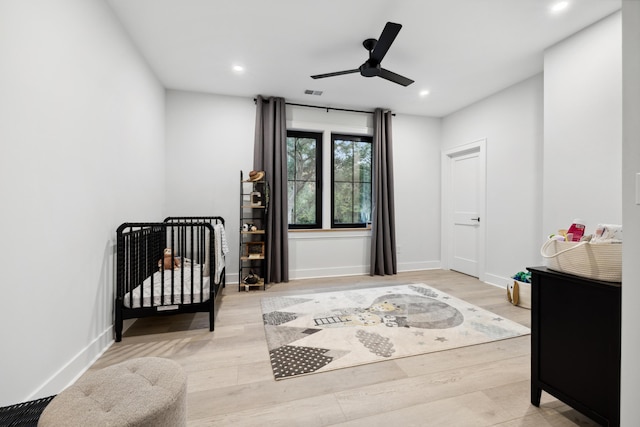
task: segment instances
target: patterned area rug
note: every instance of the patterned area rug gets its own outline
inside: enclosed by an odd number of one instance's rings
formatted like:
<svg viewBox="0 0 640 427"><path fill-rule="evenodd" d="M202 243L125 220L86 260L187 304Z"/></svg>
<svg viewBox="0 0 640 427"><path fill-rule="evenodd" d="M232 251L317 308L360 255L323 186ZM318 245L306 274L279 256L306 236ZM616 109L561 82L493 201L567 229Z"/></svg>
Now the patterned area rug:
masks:
<svg viewBox="0 0 640 427"><path fill-rule="evenodd" d="M530 330L526 327L423 284L409 284L336 292L330 292L302 295L262 298L262 307L265 330L274 376L277 380L391 359L439 351L505 339L529 334Z"/></svg>

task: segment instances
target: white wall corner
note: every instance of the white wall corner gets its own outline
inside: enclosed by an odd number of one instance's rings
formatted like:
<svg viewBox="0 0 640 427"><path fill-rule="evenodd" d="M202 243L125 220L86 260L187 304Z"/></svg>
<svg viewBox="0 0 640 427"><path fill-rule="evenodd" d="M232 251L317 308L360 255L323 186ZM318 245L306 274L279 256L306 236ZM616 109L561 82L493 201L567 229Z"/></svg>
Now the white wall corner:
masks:
<svg viewBox="0 0 640 427"><path fill-rule="evenodd" d="M77 354L68 362L48 379L36 390L30 395L23 400L28 401L57 394L76 382L98 359L114 342L114 333L113 326L110 326L101 334Z"/></svg>

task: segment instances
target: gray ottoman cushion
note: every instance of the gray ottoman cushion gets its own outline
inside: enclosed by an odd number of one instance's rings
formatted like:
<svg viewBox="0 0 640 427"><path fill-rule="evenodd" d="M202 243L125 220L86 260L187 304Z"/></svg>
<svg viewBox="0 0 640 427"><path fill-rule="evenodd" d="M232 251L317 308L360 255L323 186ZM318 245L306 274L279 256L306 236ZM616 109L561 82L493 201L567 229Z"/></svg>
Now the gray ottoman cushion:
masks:
<svg viewBox="0 0 640 427"><path fill-rule="evenodd" d="M129 360L85 375L74 384L56 396L45 409L37 426L172 426L186 426L186 375L178 363L170 360L152 357L146 357Z"/></svg>

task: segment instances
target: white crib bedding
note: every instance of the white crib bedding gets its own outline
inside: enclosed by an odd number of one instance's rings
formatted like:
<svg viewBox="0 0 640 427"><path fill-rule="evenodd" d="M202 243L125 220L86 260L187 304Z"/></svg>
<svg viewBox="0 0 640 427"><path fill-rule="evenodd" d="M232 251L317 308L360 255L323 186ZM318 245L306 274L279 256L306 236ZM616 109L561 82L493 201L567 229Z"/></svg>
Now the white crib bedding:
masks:
<svg viewBox="0 0 640 427"><path fill-rule="evenodd" d="M214 269L215 279L215 283L220 283L221 275L225 268L225 257L229 250L226 238L224 225L220 224L214 224L214 256L215 264ZM207 229L205 244L206 252L205 258L207 261L204 267L204 273L207 277L210 275L209 256L209 242L210 236Z"/></svg>
<svg viewBox="0 0 640 427"><path fill-rule="evenodd" d="M178 304L183 304L198 303L206 301L210 298L210 277L207 276L201 277L202 268L200 264L191 265L188 261L181 270L164 270L164 289L162 286L162 271L155 272L153 276L153 304L151 304L151 296L152 280L151 276L144 280L143 284L138 286L124 296L124 306L130 308L135 308L155 306L170 306ZM193 272L193 300L192 302L191 282L192 270ZM173 293L174 297L172 302L171 298L172 290L171 283L173 274ZM184 277L184 292L182 289L182 277ZM131 304L131 299L130 294L133 294L133 304ZM162 301L162 295L164 292L164 304ZM141 296L141 286L142 288L142 299ZM201 291L201 281L203 286Z"/></svg>

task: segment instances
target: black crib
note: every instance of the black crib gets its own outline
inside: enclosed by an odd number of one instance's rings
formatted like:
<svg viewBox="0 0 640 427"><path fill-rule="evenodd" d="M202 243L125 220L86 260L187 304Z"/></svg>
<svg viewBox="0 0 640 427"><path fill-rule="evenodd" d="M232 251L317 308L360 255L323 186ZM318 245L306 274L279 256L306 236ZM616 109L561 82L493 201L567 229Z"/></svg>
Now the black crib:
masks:
<svg viewBox="0 0 640 427"><path fill-rule="evenodd" d="M142 317L183 313L209 312L210 331L214 331L214 324L220 297L226 280L224 267L217 268L216 253L221 254L219 234L214 231L218 224L224 226L224 218L217 217L169 217L160 223L123 223L117 230L117 259L115 313L115 338L118 343L122 338L123 320ZM171 255L168 260L173 268L164 269L164 251L171 248Z"/></svg>

